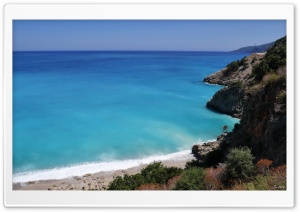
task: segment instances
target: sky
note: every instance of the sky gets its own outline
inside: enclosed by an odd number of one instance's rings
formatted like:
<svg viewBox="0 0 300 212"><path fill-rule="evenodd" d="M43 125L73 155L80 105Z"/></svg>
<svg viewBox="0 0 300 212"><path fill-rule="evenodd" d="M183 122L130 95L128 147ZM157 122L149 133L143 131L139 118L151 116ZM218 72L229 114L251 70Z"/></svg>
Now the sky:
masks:
<svg viewBox="0 0 300 212"><path fill-rule="evenodd" d="M13 51L45 51L66 50L70 51L75 50L110 50L171 51L231 51L243 47L264 44L274 41L286 35L286 20L13 20Z"/></svg>

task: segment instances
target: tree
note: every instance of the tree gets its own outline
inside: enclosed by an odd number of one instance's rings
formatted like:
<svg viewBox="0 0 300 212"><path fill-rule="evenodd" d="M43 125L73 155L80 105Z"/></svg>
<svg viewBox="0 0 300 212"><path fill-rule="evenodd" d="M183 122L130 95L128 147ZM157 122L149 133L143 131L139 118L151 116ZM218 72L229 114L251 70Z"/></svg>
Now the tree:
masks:
<svg viewBox="0 0 300 212"><path fill-rule="evenodd" d="M177 182L174 190L204 190L205 188L205 180L204 182L205 175L204 170L201 168L192 167L192 168L187 169L182 173L181 177Z"/></svg>
<svg viewBox="0 0 300 212"><path fill-rule="evenodd" d="M253 156L250 149L246 147L242 147L240 148L234 148L230 150L228 156L227 154L227 159L225 163L226 165L226 181L239 180L237 181L249 179L253 174L255 169L253 162L254 157Z"/></svg>
<svg viewBox="0 0 300 212"><path fill-rule="evenodd" d="M180 168L172 167L166 167L161 164L161 162L155 162L151 164L150 164L141 171L141 175L142 175L146 183L153 183L162 184L167 183L168 180L173 177L176 176L180 175L182 171Z"/></svg>

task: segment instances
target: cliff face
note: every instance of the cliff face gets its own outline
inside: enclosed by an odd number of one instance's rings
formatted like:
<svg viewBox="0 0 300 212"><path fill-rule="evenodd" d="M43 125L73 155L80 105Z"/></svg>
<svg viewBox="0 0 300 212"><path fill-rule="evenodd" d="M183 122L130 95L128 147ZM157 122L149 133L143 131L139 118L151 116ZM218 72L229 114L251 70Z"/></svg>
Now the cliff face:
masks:
<svg viewBox="0 0 300 212"><path fill-rule="evenodd" d="M229 73L224 73L228 67L206 78L205 81L225 85L226 87L217 92L207 104L207 106L224 113L241 118L240 124L236 124L232 133L227 137L226 142L230 147L247 146L251 148L253 153L257 160L264 158L272 160L275 166L286 162L286 68L285 64L286 56L286 37L276 41L272 48L268 51L266 55L260 55L259 59L254 59L255 55L248 56L243 63L239 63L239 67ZM247 71L247 74L241 73L243 69Z"/></svg>
<svg viewBox="0 0 300 212"><path fill-rule="evenodd" d="M249 146L252 150L252 152L258 159L265 158L273 160L274 164L286 164L286 95L286 80L284 74L273 81L268 83L259 89L251 93L247 93L248 97L243 108L243 115L240 124L236 125L231 136L228 140L231 147L242 146Z"/></svg>
<svg viewBox="0 0 300 212"><path fill-rule="evenodd" d="M240 61L237 62L235 61L229 64L223 69L206 77L203 81L213 84L225 85L225 87L217 92L212 98L212 99L208 101L206 106L216 111L230 115L234 117L240 118L242 117L244 105L246 101L245 91L251 84L253 80L252 71L253 67L258 64L264 57L266 53L260 54L256 54L256 53L244 58Z"/></svg>
<svg viewBox="0 0 300 212"><path fill-rule="evenodd" d="M219 91L215 93L212 99L207 102L206 106L214 110L234 117L241 118L245 101L244 95L244 91L242 88L241 90L239 86L226 86Z"/></svg>

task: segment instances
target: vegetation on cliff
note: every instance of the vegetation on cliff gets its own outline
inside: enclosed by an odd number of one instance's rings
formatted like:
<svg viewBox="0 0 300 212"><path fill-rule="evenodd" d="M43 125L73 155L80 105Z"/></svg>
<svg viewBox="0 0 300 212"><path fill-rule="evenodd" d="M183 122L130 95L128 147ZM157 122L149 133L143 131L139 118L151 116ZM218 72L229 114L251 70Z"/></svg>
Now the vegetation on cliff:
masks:
<svg viewBox="0 0 300 212"><path fill-rule="evenodd" d="M266 163L265 165L270 172L262 172L256 171L249 182L246 178L237 180L236 176L232 175L230 178L234 182L231 186L232 189L276 189L271 187L270 182L277 177L279 178L274 185L278 189L285 189L286 139L286 36L275 42L266 54L254 54L246 58L243 67L240 67L230 74L231 80L225 73L226 69L223 70L206 78L206 81L220 82L227 87L217 92L208 105L212 104L214 109L222 112L223 108L216 104L223 104L231 100L231 105L240 105L242 112L240 123L235 125L233 132L226 135L224 140L220 145L220 151L223 152L223 157L219 157L219 162L223 164L225 155L229 156L228 152L236 148L249 148L253 157L253 162L261 167L260 163ZM232 106L227 114L234 115ZM244 94L240 97L236 95L237 91ZM247 75L242 72L246 65ZM242 86L236 86L236 83L241 83ZM229 168L227 163L227 175ZM238 174L240 178L244 174Z"/></svg>
<svg viewBox="0 0 300 212"><path fill-rule="evenodd" d="M270 48L268 52L266 54L264 59L253 67L253 74L256 80L261 81L263 77L264 76L269 73L276 73L279 68L281 67L285 67L286 65L286 37L283 37L275 42L274 46Z"/></svg>
<svg viewBox="0 0 300 212"><path fill-rule="evenodd" d="M259 71L254 68L260 65L257 65L252 69L257 71L253 73L253 78L248 80L249 86L245 88L245 93L247 96L243 110L243 115L240 124L235 127L232 134L228 139L231 147L242 146L246 146L250 147L257 161L262 158L267 158L273 161L275 165L281 165L286 163L286 37L284 37L275 42L274 46L270 49L260 63L263 63L269 68ZM278 63L273 64L274 57Z"/></svg>
<svg viewBox="0 0 300 212"><path fill-rule="evenodd" d="M207 167L212 166L216 171L221 186L217 189L242 189L246 190L251 189L285 189L286 179L286 88L286 36L275 42L273 46L264 54L253 54L245 58L243 62L237 61L231 63L220 71L205 78L204 81L215 84L225 85L225 87L216 93L213 97L206 105L220 112L241 118L240 123L235 125L233 132L226 134L217 139L220 143L219 147L204 155L199 151L197 158L201 158L190 163L190 165L201 167ZM248 156L239 157L245 153L246 150ZM243 161L246 157L248 162ZM236 154L232 153L236 150ZM221 166L217 164L225 164ZM214 160L211 159L213 155Z"/></svg>

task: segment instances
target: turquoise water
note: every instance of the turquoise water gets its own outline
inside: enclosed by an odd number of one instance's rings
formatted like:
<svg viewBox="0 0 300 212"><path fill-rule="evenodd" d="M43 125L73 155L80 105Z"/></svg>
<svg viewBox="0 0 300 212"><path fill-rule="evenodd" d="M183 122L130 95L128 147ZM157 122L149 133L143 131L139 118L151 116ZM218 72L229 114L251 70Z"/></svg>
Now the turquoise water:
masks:
<svg viewBox="0 0 300 212"><path fill-rule="evenodd" d="M220 69L233 60L240 59L246 55L239 53L211 52L14 52L13 59L13 170L14 174L95 162L121 161L177 152L190 149L192 145L214 139L221 134L223 125L227 124L230 131L238 120L231 117L208 110L205 106L207 102L220 87L206 84L202 81L204 77Z"/></svg>

